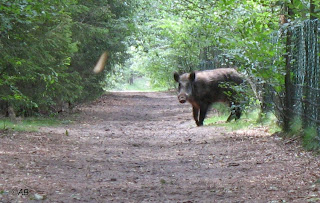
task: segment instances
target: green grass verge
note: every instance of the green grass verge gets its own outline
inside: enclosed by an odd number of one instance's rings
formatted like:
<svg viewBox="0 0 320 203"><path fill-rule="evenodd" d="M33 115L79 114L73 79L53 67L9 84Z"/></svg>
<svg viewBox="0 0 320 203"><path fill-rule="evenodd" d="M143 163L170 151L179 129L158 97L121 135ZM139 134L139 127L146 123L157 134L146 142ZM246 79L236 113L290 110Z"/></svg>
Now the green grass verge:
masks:
<svg viewBox="0 0 320 203"><path fill-rule="evenodd" d="M275 115L273 113L261 114L259 109L254 109L245 111L242 115L241 118L236 121L232 121L227 123L226 121L230 113L230 112L229 108L222 104L216 104L212 107L215 108L218 112L218 114L212 117L205 120L205 125L222 126L226 127L226 129L232 131L242 129L247 129L264 126L268 128L270 133L274 133L280 131L281 131L281 129L277 124L277 119Z"/></svg>
<svg viewBox="0 0 320 203"><path fill-rule="evenodd" d="M58 120L57 118L26 118L20 121L14 122L13 122L8 119L0 119L0 130L5 130L22 131L33 132L38 131L40 127L51 126L56 126L64 123L65 121Z"/></svg>
<svg viewBox="0 0 320 203"><path fill-rule="evenodd" d="M320 153L320 143L316 128L317 127L310 127L306 129L305 128L302 138L302 144L305 149L311 151L315 151L319 153Z"/></svg>
<svg viewBox="0 0 320 203"><path fill-rule="evenodd" d="M115 88L111 90L116 91L137 91L142 92L159 91L165 91L168 89L166 88L160 88L152 87L150 84L149 80L146 78L136 78L133 82L133 84L129 84L127 83L120 85L119 85Z"/></svg>
<svg viewBox="0 0 320 203"><path fill-rule="evenodd" d="M285 136L296 139L298 137L301 142L301 144L305 150L312 151L317 152L315 153L320 153L320 139L317 132L317 128L318 127L314 126L305 127L301 118L297 117L295 117L292 121L290 125L290 132L285 135Z"/></svg>

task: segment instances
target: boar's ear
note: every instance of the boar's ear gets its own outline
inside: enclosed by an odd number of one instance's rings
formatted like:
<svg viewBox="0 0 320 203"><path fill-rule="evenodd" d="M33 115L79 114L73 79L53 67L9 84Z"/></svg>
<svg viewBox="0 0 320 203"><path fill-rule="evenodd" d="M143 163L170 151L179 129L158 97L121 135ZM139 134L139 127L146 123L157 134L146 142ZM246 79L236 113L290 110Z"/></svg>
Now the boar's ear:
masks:
<svg viewBox="0 0 320 203"><path fill-rule="evenodd" d="M189 78L189 80L193 82L195 79L195 72L191 72Z"/></svg>
<svg viewBox="0 0 320 203"><path fill-rule="evenodd" d="M174 74L174 78L176 82L180 82L179 81L180 76L179 75L176 71Z"/></svg>

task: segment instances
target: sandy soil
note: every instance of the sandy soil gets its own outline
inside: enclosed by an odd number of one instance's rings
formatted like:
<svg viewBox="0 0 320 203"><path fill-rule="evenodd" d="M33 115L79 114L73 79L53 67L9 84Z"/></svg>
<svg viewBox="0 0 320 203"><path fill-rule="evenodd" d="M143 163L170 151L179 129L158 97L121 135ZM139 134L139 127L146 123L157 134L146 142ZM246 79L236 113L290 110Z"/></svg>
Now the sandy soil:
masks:
<svg viewBox="0 0 320 203"><path fill-rule="evenodd" d="M0 132L0 202L182 202L186 203L197 202L250 202L254 203L261 202L320 202L320 158L304 151L294 141L281 139L278 135L270 135L265 127L245 131L227 132L224 128L211 126L196 127L192 117L191 106L179 104L174 93L108 93L96 101L78 108L79 114L72 123L56 127L41 128L39 132Z"/></svg>

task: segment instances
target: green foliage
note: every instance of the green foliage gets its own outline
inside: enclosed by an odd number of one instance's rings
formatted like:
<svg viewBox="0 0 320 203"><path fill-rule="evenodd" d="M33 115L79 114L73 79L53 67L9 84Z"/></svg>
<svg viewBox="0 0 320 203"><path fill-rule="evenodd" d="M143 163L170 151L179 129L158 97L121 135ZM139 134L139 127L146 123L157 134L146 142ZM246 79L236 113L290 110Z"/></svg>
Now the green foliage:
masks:
<svg viewBox="0 0 320 203"><path fill-rule="evenodd" d="M136 77L133 79L133 83L131 84L127 82L127 83L119 83L115 84L113 88L106 90L113 91L130 91L147 92L162 91L166 91L167 89L165 88L155 87L150 84L150 79L145 77Z"/></svg>
<svg viewBox="0 0 320 203"><path fill-rule="evenodd" d="M304 134L302 138L302 143L303 147L307 150L318 151L320 152L320 143L316 127L310 127L304 130Z"/></svg>
<svg viewBox="0 0 320 203"><path fill-rule="evenodd" d="M139 29L139 31L133 40L136 42L129 52L133 57L130 65L135 71L137 69L151 79L151 84L157 87L167 87L173 85L172 75L175 70L179 69L184 70L186 66L190 71L199 64L198 54L199 46L189 36L191 33L194 25L194 20L191 20L187 23L178 16L169 12L170 6L175 4L171 1L153 1L152 3L145 1L140 1L139 8L142 12L137 12L136 22Z"/></svg>
<svg viewBox="0 0 320 203"><path fill-rule="evenodd" d="M304 124L300 117L299 118L298 116L293 119L292 120L290 126L290 132L286 134L287 137L294 138L299 138L300 141L301 139L302 145L306 150L315 151L320 151L320 144L318 135L316 127L309 127L305 128L304 125Z"/></svg>
<svg viewBox="0 0 320 203"><path fill-rule="evenodd" d="M76 99L75 94L79 89L76 82L77 74L66 72L70 63L70 56L77 50L75 44L71 43L71 19L63 10L64 5L72 1L66 1L61 4L54 1L43 2L23 1L3 1L0 9L2 23L0 28L1 32L0 45L3 49L0 53L0 58L5 59L0 61L0 97L2 106L6 103L10 106L14 107L19 114L31 115L34 109L41 111L48 111L49 106L54 105L65 100L67 98L71 101ZM72 95L71 91L75 92Z"/></svg>
<svg viewBox="0 0 320 203"><path fill-rule="evenodd" d="M290 131L289 135L292 136L301 135L303 132L303 124L301 118L297 117L296 117L293 119L292 120L290 127Z"/></svg>
<svg viewBox="0 0 320 203"><path fill-rule="evenodd" d="M81 99L91 99L102 93L106 78L106 72L113 72L112 68L119 64L123 64L129 55L126 54L127 46L124 42L125 38L131 34L134 30L129 19L132 8L124 2L120 1L95 1L79 0L77 4L71 6L70 9L71 15L74 22L72 27L73 37L73 41L78 44L79 50L72 58L71 68L80 74L82 78L81 82L84 89L81 95ZM97 75L91 74L92 69L99 57L104 51L108 51L108 63L104 73ZM107 79L108 81L112 81L112 79Z"/></svg>
<svg viewBox="0 0 320 203"><path fill-rule="evenodd" d="M140 9L144 9L142 13L137 15L137 22L139 30L136 40L135 52L130 54L140 62L132 63L132 67L136 69L138 67L149 77L153 85L172 87L173 83L172 74L174 71L187 72L198 69L200 60L199 56L202 49L212 46L223 52L228 58L236 60L244 73L261 78L274 86L275 89L282 89L284 83L283 74L282 57L275 61L274 58L282 50L281 47L277 48L271 43L270 34L279 29L278 18L279 20L280 7L276 1L236 1L232 0L222 1L177 1L155 0L151 3L141 0Z"/></svg>
<svg viewBox="0 0 320 203"><path fill-rule="evenodd" d="M8 107L12 107L18 115L30 116L31 115L55 113L60 111L67 104L78 103L85 100L93 99L103 91L102 87L105 83L105 74L93 75L92 69L102 52L107 50L110 55L106 71L110 71L113 65L123 63L127 58L125 38L135 30L132 21L128 20L133 12L132 1L75 1L63 0L59 1L51 0L39 1L21 0L0 0L0 105L1 113L6 113Z"/></svg>

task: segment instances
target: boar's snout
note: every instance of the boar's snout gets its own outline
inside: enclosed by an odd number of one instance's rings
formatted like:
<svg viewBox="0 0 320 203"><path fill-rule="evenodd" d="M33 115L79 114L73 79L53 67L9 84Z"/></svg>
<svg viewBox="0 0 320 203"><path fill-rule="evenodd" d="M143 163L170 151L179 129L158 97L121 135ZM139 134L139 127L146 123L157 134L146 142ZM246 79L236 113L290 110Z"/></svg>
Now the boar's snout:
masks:
<svg viewBox="0 0 320 203"><path fill-rule="evenodd" d="M187 100L187 95L185 94L179 94L178 97L179 102L181 103L185 103Z"/></svg>

